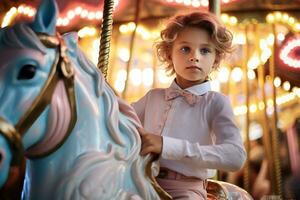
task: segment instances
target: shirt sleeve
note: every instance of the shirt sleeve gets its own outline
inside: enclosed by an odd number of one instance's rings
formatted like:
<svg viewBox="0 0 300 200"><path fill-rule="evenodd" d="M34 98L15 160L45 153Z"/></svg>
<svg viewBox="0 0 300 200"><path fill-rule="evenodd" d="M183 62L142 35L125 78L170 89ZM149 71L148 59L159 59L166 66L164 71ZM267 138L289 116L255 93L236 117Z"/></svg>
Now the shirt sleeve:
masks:
<svg viewBox="0 0 300 200"><path fill-rule="evenodd" d="M202 168L216 169L228 171L235 171L241 168L245 161L246 157L246 153L244 148L239 130L234 121L234 117L229 100L225 96L221 96L213 102L211 115L212 116L211 127L212 131L215 137L215 143L212 145L201 145L196 142L192 142L185 140L163 136L163 143L162 158L172 160L181 160L192 165L198 166Z"/></svg>

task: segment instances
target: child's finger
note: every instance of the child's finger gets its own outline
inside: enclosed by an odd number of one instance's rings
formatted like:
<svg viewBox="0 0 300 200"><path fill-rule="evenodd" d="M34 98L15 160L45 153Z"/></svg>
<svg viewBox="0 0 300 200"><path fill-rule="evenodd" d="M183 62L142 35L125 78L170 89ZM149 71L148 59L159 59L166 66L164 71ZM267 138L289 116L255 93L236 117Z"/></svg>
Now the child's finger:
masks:
<svg viewBox="0 0 300 200"><path fill-rule="evenodd" d="M143 148L142 149L140 153L142 156L146 155L152 151L151 148L152 150L152 146L148 146L150 145L146 146Z"/></svg>
<svg viewBox="0 0 300 200"><path fill-rule="evenodd" d="M141 148L143 149L150 145L149 143L142 141L142 145Z"/></svg>

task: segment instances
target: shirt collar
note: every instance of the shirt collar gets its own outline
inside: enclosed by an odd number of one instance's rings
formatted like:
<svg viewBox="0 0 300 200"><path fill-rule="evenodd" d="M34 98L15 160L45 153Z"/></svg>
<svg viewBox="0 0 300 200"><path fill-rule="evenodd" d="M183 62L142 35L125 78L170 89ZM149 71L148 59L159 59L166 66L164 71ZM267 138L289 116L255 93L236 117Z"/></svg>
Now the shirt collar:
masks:
<svg viewBox="0 0 300 200"><path fill-rule="evenodd" d="M206 81L204 82L185 89L184 90L196 95L202 95L208 92L209 91L211 91L210 81ZM170 88L174 88L176 89L183 90L178 85L175 80L175 78L170 87Z"/></svg>

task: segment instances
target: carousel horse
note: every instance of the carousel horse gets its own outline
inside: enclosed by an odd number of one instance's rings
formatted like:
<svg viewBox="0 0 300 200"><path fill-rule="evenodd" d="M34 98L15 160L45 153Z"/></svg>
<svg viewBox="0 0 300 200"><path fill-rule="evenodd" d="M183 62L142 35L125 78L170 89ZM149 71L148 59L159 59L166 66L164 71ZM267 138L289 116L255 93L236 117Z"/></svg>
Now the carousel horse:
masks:
<svg viewBox="0 0 300 200"><path fill-rule="evenodd" d="M22 199L150 199L160 199L159 193L145 174L150 157L140 157L140 137L136 128L140 123L133 113L132 108L117 98L104 79L100 72L83 54L77 47L77 40L75 35L71 33L62 37L56 33L56 21L58 10L56 3L52 0L44 0L41 5L33 22L28 24L21 23L0 30L0 132L0 150L1 154L0 173L0 186L7 178L10 163L15 164L20 160L20 153L23 148L26 159L26 173L22 195Z"/></svg>
<svg viewBox="0 0 300 200"><path fill-rule="evenodd" d="M140 137L137 129L140 125L138 118L131 107L117 97L104 79L99 69L88 60L77 46L77 36L73 32L62 36L56 32L56 20L58 13L58 9L54 0L43 0L39 8L34 21L30 23L18 23L13 26L0 29L0 189L8 178L10 166L17 166L25 154L26 160L26 172L23 186L22 199L101 199L105 200L140 199L150 200L159 199L171 199L169 195L161 189L154 179L158 166L151 155L144 157L139 155L141 144ZM218 183L210 182L208 187L215 196L222 195L225 199L230 193Z"/></svg>

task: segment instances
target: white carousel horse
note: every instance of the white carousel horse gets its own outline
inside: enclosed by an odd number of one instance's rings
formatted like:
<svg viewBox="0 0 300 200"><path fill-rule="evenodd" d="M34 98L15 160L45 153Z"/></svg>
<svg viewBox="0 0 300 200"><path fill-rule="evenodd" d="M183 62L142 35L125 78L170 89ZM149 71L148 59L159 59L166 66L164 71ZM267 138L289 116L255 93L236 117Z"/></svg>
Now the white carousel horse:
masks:
<svg viewBox="0 0 300 200"><path fill-rule="evenodd" d="M71 33L61 36L56 32L57 5L54 0L44 0L41 5L33 22L28 24L20 23L0 30L0 156L0 188L7 179L10 165L17 165L23 152L26 158L26 173L22 195L22 199L108 199L141 199L150 200L171 198L157 185L152 172L154 167L151 156L142 157L139 155L141 144L140 137L136 127L141 125L132 108L117 98L104 79L101 73L83 54L77 46L77 37ZM210 182L209 186L219 184ZM216 188L211 191L223 191Z"/></svg>

